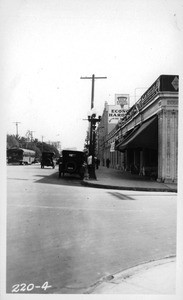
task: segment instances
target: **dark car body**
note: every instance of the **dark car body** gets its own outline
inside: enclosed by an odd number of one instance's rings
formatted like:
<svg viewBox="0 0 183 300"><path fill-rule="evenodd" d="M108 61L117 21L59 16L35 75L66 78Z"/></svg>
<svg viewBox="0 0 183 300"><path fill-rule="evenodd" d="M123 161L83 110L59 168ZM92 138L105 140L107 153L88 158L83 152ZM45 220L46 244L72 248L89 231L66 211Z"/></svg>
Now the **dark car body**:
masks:
<svg viewBox="0 0 183 300"><path fill-rule="evenodd" d="M7 163L14 164L25 165L32 164L34 162L35 158L35 151L29 149L17 148L12 148L7 150Z"/></svg>
<svg viewBox="0 0 183 300"><path fill-rule="evenodd" d="M41 167L42 168L44 168L44 166L52 166L50 167L55 168L55 164L54 163L53 158L55 154L54 152L42 152Z"/></svg>
<svg viewBox="0 0 183 300"><path fill-rule="evenodd" d="M83 179L84 177L86 164L86 160L85 153L81 151L69 150L63 150L62 152L62 156L59 160L59 176L60 178L62 173L64 177L65 172L66 173L71 174L77 174Z"/></svg>

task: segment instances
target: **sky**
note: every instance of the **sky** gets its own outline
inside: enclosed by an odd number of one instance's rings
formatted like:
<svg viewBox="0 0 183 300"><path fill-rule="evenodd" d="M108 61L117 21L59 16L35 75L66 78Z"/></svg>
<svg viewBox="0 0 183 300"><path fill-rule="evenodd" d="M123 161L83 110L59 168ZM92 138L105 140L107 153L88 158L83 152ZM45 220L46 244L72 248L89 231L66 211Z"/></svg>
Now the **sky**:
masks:
<svg viewBox="0 0 183 300"><path fill-rule="evenodd" d="M16 127L15 122L19 122L18 127L19 136L25 136L27 130L33 131L33 137L45 141L60 141L62 149L75 147L79 150L83 149L88 125L87 116L91 106L91 91L92 83L91 79L84 80L80 78L87 76L107 77L107 79L95 79L94 106L97 111L98 115L102 115L105 101L109 104L114 104L115 94L122 93L130 95L131 106L161 74L169 74L178 75L182 72L183 60L183 0L177 0L24 0L0 0L0 19L1 57L0 61L1 77L1 117L7 134L16 134Z"/></svg>

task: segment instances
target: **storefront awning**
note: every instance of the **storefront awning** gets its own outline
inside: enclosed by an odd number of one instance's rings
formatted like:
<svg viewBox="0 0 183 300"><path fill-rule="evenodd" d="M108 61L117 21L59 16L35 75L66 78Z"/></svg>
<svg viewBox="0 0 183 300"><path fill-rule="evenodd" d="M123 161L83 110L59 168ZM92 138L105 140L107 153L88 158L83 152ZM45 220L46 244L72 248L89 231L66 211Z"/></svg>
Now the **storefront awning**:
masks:
<svg viewBox="0 0 183 300"><path fill-rule="evenodd" d="M133 148L144 148L157 149L158 141L158 121L157 116L156 116L146 121L139 127L138 127L131 132L121 143L117 145L117 150L122 151L126 149Z"/></svg>

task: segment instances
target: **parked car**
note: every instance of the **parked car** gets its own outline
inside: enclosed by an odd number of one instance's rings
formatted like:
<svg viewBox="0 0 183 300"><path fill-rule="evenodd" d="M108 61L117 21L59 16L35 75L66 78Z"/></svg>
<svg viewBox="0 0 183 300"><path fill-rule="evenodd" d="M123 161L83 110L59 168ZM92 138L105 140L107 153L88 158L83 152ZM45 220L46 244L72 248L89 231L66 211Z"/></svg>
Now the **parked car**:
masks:
<svg viewBox="0 0 183 300"><path fill-rule="evenodd" d="M61 174L65 175L65 173L72 174L78 174L83 180L84 176L86 167L86 158L85 153L81 151L69 150L63 150L62 153L62 155L59 160L59 177L61 177Z"/></svg>
<svg viewBox="0 0 183 300"><path fill-rule="evenodd" d="M55 164L53 160L53 158L55 154L54 152L42 152L41 167L42 168L44 168L44 166L52 166L50 167L55 168Z"/></svg>

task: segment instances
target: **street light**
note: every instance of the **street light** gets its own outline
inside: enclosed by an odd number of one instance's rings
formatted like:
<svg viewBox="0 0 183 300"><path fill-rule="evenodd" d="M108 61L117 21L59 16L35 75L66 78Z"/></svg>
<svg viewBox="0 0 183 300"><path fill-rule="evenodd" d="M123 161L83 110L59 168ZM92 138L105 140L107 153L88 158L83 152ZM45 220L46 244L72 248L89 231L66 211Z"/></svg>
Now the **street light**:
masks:
<svg viewBox="0 0 183 300"><path fill-rule="evenodd" d="M96 178L95 169L95 153L96 135L95 136L96 123L97 123L101 121L101 116L96 117L96 110L94 108L89 111L88 114L88 120L90 123L90 136L89 153L89 157L91 154L92 158L92 162L89 173L89 178L92 179L98 179Z"/></svg>

